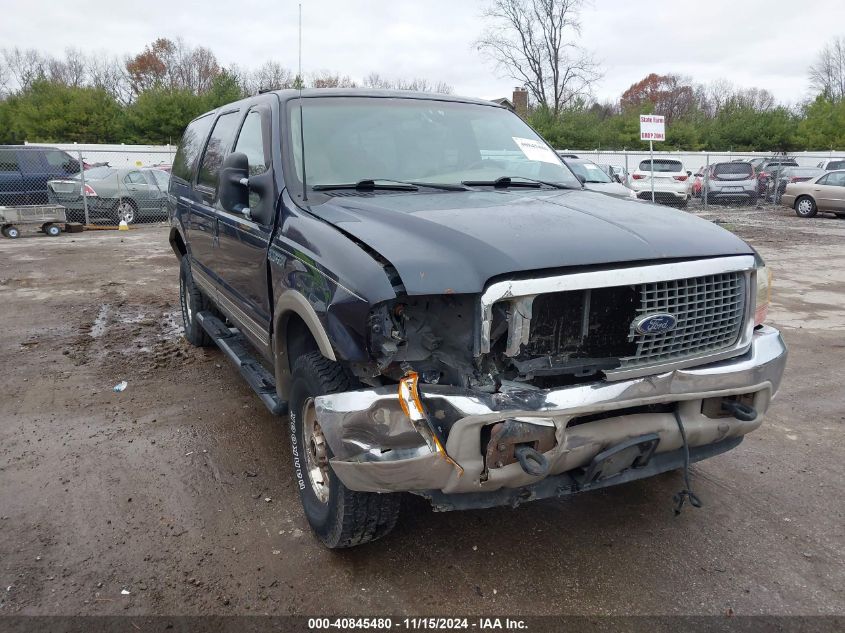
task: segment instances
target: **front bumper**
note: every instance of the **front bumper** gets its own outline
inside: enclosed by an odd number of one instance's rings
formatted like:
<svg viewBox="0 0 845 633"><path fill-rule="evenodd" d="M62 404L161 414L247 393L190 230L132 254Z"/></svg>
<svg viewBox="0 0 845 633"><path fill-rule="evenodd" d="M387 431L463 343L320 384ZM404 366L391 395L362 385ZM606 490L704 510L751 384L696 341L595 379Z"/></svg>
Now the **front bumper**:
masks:
<svg viewBox="0 0 845 633"><path fill-rule="evenodd" d="M488 503L478 502L473 507L510 503L514 493L539 485L543 478L525 473L518 463L487 468L481 430L494 423L513 419L554 429L555 446L544 454L550 465L546 479L583 469L602 451L638 436L657 434L660 438L652 461L674 469L672 458L684 444L672 412L611 412L648 405L676 403L691 447L704 457L735 447L744 435L758 427L780 383L788 352L778 331L765 325L755 330L750 349L740 356L710 364L626 380L595 382L548 390L523 390L489 394L450 386L420 385L421 398L433 422L445 430L447 457L431 451L400 408L395 386L324 395L316 399L317 418L334 456L330 462L338 478L351 490L379 492L411 491L442 499L444 495L507 492L488 495ZM709 417L702 412L702 400L740 395L749 400L758 414L751 421L731 417ZM602 413L597 419L568 426L573 418ZM623 472L615 477L617 483L637 478ZM655 473L645 468L641 476Z"/></svg>

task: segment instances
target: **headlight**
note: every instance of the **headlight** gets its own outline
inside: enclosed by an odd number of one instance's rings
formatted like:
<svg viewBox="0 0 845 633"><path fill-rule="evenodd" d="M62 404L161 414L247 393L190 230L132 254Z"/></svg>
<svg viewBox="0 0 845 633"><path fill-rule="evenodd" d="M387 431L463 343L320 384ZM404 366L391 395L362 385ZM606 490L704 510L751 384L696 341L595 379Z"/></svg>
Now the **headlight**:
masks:
<svg viewBox="0 0 845 633"><path fill-rule="evenodd" d="M772 274L771 270L762 263L756 270L756 290L755 313L754 323L755 327L763 323L767 318L771 300Z"/></svg>

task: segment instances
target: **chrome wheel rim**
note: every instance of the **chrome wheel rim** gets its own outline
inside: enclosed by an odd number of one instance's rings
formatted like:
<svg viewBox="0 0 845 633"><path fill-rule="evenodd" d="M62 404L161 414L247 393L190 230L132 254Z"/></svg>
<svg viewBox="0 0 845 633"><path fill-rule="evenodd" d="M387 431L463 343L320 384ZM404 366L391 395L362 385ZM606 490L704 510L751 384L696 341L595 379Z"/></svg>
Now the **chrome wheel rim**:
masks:
<svg viewBox="0 0 845 633"><path fill-rule="evenodd" d="M313 398L308 398L303 406L302 415L306 468L311 486L315 496L322 503L327 503L329 498L329 473L327 445L326 441L316 417L316 410Z"/></svg>
<svg viewBox="0 0 845 633"><path fill-rule="evenodd" d="M812 205L811 201L807 199L804 199L798 202L798 212L804 215L809 214L812 210Z"/></svg>
<svg viewBox="0 0 845 633"><path fill-rule="evenodd" d="M118 209L118 221L124 221L128 224L134 222L135 213L134 208L131 203L124 201L119 204Z"/></svg>

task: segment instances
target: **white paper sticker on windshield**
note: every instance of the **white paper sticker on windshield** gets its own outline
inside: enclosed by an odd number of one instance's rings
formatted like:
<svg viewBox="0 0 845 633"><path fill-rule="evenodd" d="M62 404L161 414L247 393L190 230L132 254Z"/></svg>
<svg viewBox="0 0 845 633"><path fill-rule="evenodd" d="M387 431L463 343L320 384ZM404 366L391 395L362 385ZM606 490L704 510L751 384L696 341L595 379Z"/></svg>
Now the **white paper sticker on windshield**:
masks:
<svg viewBox="0 0 845 633"><path fill-rule="evenodd" d="M517 137L512 137L514 141L526 157L530 160L545 162L559 165L561 161L554 151L552 150L541 141Z"/></svg>

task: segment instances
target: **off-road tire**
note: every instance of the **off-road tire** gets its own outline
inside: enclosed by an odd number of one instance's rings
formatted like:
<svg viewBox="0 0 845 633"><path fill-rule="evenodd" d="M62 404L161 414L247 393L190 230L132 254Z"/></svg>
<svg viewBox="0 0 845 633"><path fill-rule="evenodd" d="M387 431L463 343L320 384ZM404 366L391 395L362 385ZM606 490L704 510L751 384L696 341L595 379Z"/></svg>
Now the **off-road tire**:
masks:
<svg viewBox="0 0 845 633"><path fill-rule="evenodd" d="M352 491L345 487L328 466L328 498L326 502L319 501L307 472L305 450L309 451L304 432L303 411L308 401L321 395L346 391L359 387L357 381L337 363L329 360L317 352L310 352L296 359L293 366L289 402L289 421L295 477L305 515L313 531L327 548L348 548L376 540L388 534L394 527L400 512L401 495L396 493L372 493ZM332 458L331 449L327 447L328 457Z"/></svg>
<svg viewBox="0 0 845 633"><path fill-rule="evenodd" d="M48 223L43 226L42 229L45 234L51 237L58 237L61 233L61 227L55 224Z"/></svg>
<svg viewBox="0 0 845 633"><path fill-rule="evenodd" d="M212 345L213 341L199 323L197 317L197 313L209 309L209 302L193 281L189 259L189 255L184 255L180 261L180 283L179 288L181 309L184 327L185 338L191 344L198 347L206 347Z"/></svg>
<svg viewBox="0 0 845 633"><path fill-rule="evenodd" d="M794 210L799 217L806 218L813 218L817 213L817 206L814 200L808 196L801 196L794 202Z"/></svg>
<svg viewBox="0 0 845 633"><path fill-rule="evenodd" d="M17 239L20 235L20 231L17 227L13 226L7 226L3 228L2 232L5 237L11 239Z"/></svg>

